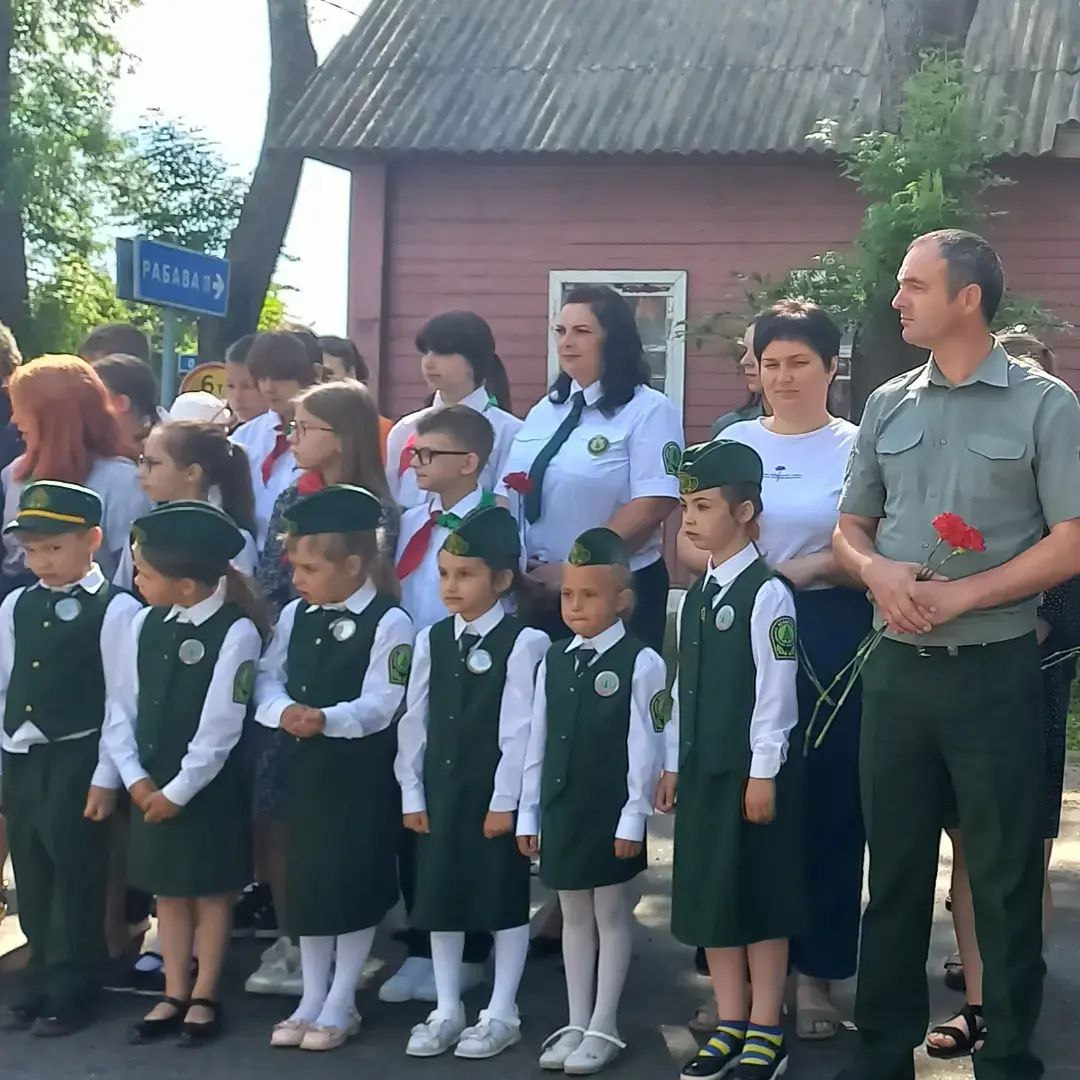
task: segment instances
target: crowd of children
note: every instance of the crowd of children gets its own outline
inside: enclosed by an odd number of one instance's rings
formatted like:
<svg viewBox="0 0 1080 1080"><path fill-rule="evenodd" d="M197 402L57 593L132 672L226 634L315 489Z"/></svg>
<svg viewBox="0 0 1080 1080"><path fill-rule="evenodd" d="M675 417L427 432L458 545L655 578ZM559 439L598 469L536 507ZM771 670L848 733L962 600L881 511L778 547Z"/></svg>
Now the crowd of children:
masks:
<svg viewBox="0 0 1080 1080"><path fill-rule="evenodd" d="M752 449L725 441L689 449L678 467L687 537L710 556L710 570L690 591L679 615L678 676L670 693L665 661L626 628L634 601L628 545L606 526L581 533L561 571L559 602L568 637L556 641L524 621L522 522L492 493L512 419L489 398L476 366L432 371L435 403L391 431L386 483L379 463L379 417L364 387L350 380L315 386L304 348L289 334L263 334L229 365L239 404L248 372L271 406L230 441L216 424L166 420L144 441L138 479L156 508L136 519L112 583L98 569L102 500L86 486L45 480L26 483L5 533L20 545L37 583L11 592L0 607L0 698L3 702L3 794L31 959L20 994L0 1025L50 1036L75 1031L91 1019L97 967L104 960L109 816L127 815L127 883L155 896L165 993L130 1031L132 1041L200 1046L223 1031L219 985L236 897L254 875L267 884L299 956L300 1002L269 1034L272 1047L332 1051L360 1032L354 993L381 921L404 894L411 950L433 961L433 1011L407 1038L409 1057L492 1058L522 1040L517 998L529 947L531 861L562 906L568 1020L539 1047L541 1068L584 1076L607 1068L624 1049L617 1013L630 962L636 877L646 868L647 819L678 804L672 925L676 938L706 948L721 1024L682 1076L775 1077L788 1066L779 1019L789 939L804 915L790 869L800 856L794 829L799 772L787 746L795 721L795 629L791 596L752 547L763 465ZM486 1008L468 1018L462 998L475 949L494 948L494 980Z"/></svg>

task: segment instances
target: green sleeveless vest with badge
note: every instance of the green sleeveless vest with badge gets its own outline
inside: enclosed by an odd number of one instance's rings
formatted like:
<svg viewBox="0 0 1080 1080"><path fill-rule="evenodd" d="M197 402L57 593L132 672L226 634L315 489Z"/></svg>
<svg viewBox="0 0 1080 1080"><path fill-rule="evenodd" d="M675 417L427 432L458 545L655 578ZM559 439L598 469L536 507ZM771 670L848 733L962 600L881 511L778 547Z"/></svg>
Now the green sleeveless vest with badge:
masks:
<svg viewBox="0 0 1080 1080"><path fill-rule="evenodd" d="M171 819L149 825L137 812L132 815L129 837L129 884L147 892L170 897L214 896L241 889L250 877L250 831L239 757L234 747L218 775ZM136 738L140 762L159 789L175 777L198 726L223 643L232 625L245 616L237 606L227 603L201 625L166 619L168 607L151 608L140 631L138 654L139 687ZM234 693L247 692L241 684L247 677L242 669L229 675L235 682Z"/></svg>
<svg viewBox="0 0 1080 1080"><path fill-rule="evenodd" d="M415 927L439 931L499 930L524 925L529 921L530 877L529 860L519 853L513 831L495 839L484 839L483 825L492 797L495 773L500 760L499 719L509 657L524 623L507 615L472 649L473 662L460 653L451 617L431 627L431 693L429 698L427 740L423 766L424 789L431 834L416 837L416 892L410 919Z"/></svg>
<svg viewBox="0 0 1080 1080"><path fill-rule="evenodd" d="M623 807L627 803L628 742L633 674L637 656L646 645L627 634L580 673L576 673L576 651L566 652L567 641L554 644L547 654L546 685L547 728L541 792L541 881L556 891L589 889L628 881L646 868L646 849L635 859L615 859L615 835Z"/></svg>
<svg viewBox="0 0 1080 1080"><path fill-rule="evenodd" d="M804 923L804 856L800 756L794 733L787 761L776 778L776 818L766 826L745 821L743 799L751 761L749 730L754 707L756 670L750 636L751 617L757 592L774 574L760 558L743 571L717 603L700 578L688 592L681 616L679 661L679 769L672 895L672 934L684 944L709 947L731 947L798 934ZM770 629L770 644L776 661L797 663L793 620L779 618Z"/></svg>
<svg viewBox="0 0 1080 1080"><path fill-rule="evenodd" d="M397 728L393 725L377 733L354 739L331 738L321 734L303 740L283 733L290 743L285 767L286 875L286 926L291 936L326 936L352 932L376 925L397 900L396 849L401 826L400 795L393 771ZM302 600L297 609L287 652L287 693L295 702L319 709L360 697L379 620L395 603L377 595L362 613L319 608L308 612ZM390 654L390 682L404 685L408 669L408 649Z"/></svg>
<svg viewBox="0 0 1080 1080"><path fill-rule="evenodd" d="M106 583L93 594L79 587L67 592L57 592L41 586L26 588L16 601L13 611L15 654L5 702L4 730L10 737L29 720L51 741L102 726L105 708L105 688L100 645L101 628L108 605L120 590Z"/></svg>

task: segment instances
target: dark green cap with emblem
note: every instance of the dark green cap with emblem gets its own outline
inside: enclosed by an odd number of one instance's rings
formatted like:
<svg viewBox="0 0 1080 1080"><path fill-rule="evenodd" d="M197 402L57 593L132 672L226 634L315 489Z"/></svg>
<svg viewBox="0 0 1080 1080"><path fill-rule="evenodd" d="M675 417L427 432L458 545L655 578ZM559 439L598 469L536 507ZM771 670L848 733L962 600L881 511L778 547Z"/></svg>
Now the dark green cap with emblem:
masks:
<svg viewBox="0 0 1080 1080"><path fill-rule="evenodd" d="M575 566L629 566L629 552L623 538L611 529L604 527L596 527L585 531L577 539L572 547L567 559L568 564Z"/></svg>
<svg viewBox="0 0 1080 1080"><path fill-rule="evenodd" d="M359 486L341 484L328 486L299 500L289 508L284 517L284 531L286 536L297 537L320 534L366 532L375 530L380 522L382 507L377 497L369 491Z"/></svg>
<svg viewBox="0 0 1080 1080"><path fill-rule="evenodd" d="M102 513L102 501L95 491L83 486L51 480L30 482L22 489L16 519L5 526L4 533L23 532L34 534L53 535L87 529L100 525Z"/></svg>
<svg viewBox="0 0 1080 1080"><path fill-rule="evenodd" d="M735 441L720 439L689 447L683 453L678 473L680 494L690 494L702 490L735 484L750 484L761 488L763 473L763 464L761 458L753 448Z"/></svg>
<svg viewBox="0 0 1080 1080"><path fill-rule="evenodd" d="M520 563L520 539L517 522L505 508L494 505L480 505L464 516L456 527L445 539L441 549L452 555L483 559L487 564L496 569L516 569Z"/></svg>
<svg viewBox="0 0 1080 1080"><path fill-rule="evenodd" d="M241 552L244 546L243 535L230 516L205 501L178 500L160 505L150 513L136 520L132 528L132 538L140 547L164 554L193 557L213 563L218 561L227 563Z"/></svg>

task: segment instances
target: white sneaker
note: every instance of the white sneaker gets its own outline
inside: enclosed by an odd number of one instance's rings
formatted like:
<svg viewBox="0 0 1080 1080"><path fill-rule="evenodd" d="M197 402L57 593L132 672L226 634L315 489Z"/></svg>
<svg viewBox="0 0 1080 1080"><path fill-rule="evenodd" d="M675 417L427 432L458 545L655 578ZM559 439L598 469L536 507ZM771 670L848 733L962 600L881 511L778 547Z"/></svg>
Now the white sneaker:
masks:
<svg viewBox="0 0 1080 1080"><path fill-rule="evenodd" d="M254 994L291 996L302 997L303 990L302 975L300 963L300 950L286 938L280 938L264 955L262 965L245 981L245 991Z"/></svg>
<svg viewBox="0 0 1080 1080"><path fill-rule="evenodd" d="M425 1000L436 1001L438 997L422 998L417 996L417 991L421 984L429 982L434 989L434 973L433 964L430 958L416 957L409 956L403 963L396 973L382 984L378 992L378 1000L388 1003L401 1003L413 1000Z"/></svg>
<svg viewBox="0 0 1080 1080"><path fill-rule="evenodd" d="M479 1014L478 1024L465 1029L461 1035L455 1051L455 1057L480 1060L494 1057L521 1041L520 1020L516 1015L511 1022L490 1015L489 1011L485 1010Z"/></svg>
<svg viewBox="0 0 1080 1080"><path fill-rule="evenodd" d="M457 1043L465 1027L465 1015L463 1006L459 1005L455 1015L450 1018L444 1018L436 1012L431 1013L425 1022L413 1027L406 1049L407 1056L422 1057L435 1057L444 1053Z"/></svg>

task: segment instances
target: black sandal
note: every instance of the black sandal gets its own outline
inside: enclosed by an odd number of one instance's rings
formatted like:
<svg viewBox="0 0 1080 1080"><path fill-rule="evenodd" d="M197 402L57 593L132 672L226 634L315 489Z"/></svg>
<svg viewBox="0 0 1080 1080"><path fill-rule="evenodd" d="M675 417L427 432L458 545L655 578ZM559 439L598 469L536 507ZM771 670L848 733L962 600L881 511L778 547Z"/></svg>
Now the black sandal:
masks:
<svg viewBox="0 0 1080 1080"><path fill-rule="evenodd" d="M953 1047L936 1047L927 1040L926 1051L929 1057L941 1060L948 1060L971 1056L986 1039L986 1027L983 1015L983 1006L966 1004L956 1017L965 1021L968 1030L949 1024L933 1027L929 1034L937 1034L953 1039Z"/></svg>
<svg viewBox="0 0 1080 1080"><path fill-rule="evenodd" d="M159 1003L165 1003L173 1007L176 1011L170 1016L157 1019L142 1019L129 1030L129 1042L133 1044L141 1044L154 1041L166 1035L173 1034L181 1029L183 1018L189 1006L189 1002L166 996L161 996Z"/></svg>
<svg viewBox="0 0 1080 1080"><path fill-rule="evenodd" d="M181 1027L181 1033L178 1045L182 1047L193 1047L203 1045L217 1038L222 1032L221 1007L219 1003L208 999L192 998L188 1003L188 1008L199 1006L209 1009L213 1015L211 1020L203 1023L197 1023L184 1020Z"/></svg>

